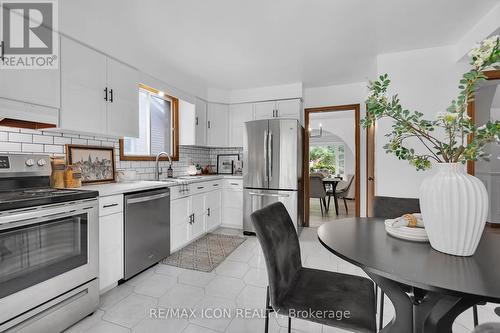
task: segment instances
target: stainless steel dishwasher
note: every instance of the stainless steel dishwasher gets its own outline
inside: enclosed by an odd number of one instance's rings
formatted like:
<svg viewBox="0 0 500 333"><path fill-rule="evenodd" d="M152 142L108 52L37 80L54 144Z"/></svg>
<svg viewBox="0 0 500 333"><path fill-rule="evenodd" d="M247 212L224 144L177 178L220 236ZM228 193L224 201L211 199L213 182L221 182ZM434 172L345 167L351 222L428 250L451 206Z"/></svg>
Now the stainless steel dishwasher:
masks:
<svg viewBox="0 0 500 333"><path fill-rule="evenodd" d="M126 280L152 265L158 262L170 254L170 190L167 188L158 189L138 192L125 195L124 238L124 279Z"/></svg>

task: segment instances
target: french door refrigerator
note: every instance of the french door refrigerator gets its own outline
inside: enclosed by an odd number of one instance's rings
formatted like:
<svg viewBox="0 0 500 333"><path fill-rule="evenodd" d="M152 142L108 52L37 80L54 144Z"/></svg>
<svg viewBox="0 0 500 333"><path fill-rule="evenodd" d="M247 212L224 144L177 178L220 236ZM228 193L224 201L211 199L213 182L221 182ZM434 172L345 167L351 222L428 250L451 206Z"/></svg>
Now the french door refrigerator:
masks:
<svg viewBox="0 0 500 333"><path fill-rule="evenodd" d="M296 119L266 119L246 122L244 130L243 153L243 185L244 189L243 214L243 220L244 234L254 234L254 229L250 217L251 213L272 203L279 201L285 205L299 234L301 230L303 218L302 167L302 144L303 128Z"/></svg>

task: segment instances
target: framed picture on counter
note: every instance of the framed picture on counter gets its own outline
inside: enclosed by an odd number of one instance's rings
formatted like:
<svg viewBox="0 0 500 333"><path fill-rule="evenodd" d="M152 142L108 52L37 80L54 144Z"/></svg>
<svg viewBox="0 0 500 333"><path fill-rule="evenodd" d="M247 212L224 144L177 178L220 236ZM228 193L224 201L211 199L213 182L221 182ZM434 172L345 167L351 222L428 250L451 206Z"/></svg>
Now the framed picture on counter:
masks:
<svg viewBox="0 0 500 333"><path fill-rule="evenodd" d="M82 183L86 184L106 182L115 182L115 161L114 148L110 147L91 146L79 145L67 145L66 148L68 164L76 165L80 166L82 173Z"/></svg>
<svg viewBox="0 0 500 333"><path fill-rule="evenodd" d="M234 170L234 162L235 160L239 160L239 154L218 154L217 157L217 173L220 174L233 174Z"/></svg>

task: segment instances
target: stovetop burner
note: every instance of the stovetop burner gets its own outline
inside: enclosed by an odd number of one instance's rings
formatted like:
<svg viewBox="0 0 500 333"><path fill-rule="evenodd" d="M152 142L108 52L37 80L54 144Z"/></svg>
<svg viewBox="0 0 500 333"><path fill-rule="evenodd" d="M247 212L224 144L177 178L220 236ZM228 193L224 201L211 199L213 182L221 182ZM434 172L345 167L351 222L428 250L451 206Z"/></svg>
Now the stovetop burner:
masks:
<svg viewBox="0 0 500 333"><path fill-rule="evenodd" d="M98 192L94 191L67 189L56 189L50 188L50 180L49 176L51 171L49 160L49 156L43 155L0 155L0 211L30 207L58 203L80 200L90 198L94 198L98 196Z"/></svg>

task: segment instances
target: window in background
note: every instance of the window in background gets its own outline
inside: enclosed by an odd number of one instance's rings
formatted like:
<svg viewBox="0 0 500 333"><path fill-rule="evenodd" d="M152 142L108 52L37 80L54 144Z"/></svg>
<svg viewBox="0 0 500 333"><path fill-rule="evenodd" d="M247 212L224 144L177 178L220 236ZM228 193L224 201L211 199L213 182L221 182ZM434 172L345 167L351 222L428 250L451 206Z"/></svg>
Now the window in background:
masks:
<svg viewBox="0 0 500 333"><path fill-rule="evenodd" d="M330 144L326 144L313 146L310 147L310 172L320 172L332 175L338 175L344 177L345 175L345 145L342 143L334 143Z"/></svg>
<svg viewBox="0 0 500 333"><path fill-rule="evenodd" d="M173 159L178 159L178 99L153 88L140 84L138 93L139 121L139 138L125 138L120 141L120 160L153 160L158 153L164 151L171 155Z"/></svg>

